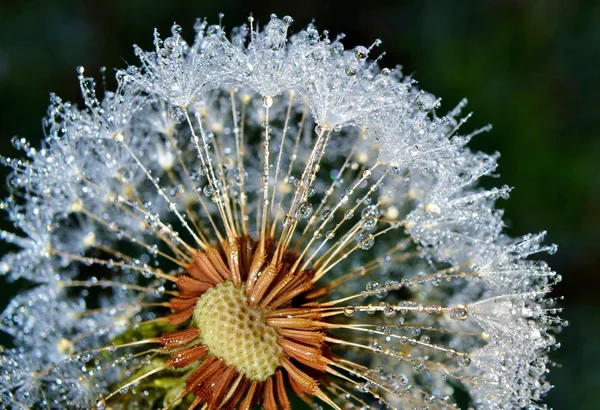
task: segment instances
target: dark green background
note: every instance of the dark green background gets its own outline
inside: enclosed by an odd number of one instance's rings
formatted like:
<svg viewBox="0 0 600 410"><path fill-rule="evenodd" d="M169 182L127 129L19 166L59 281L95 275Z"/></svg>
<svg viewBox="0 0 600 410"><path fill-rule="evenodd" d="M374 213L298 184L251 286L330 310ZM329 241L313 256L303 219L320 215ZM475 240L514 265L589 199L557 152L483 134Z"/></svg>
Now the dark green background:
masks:
<svg viewBox="0 0 600 410"><path fill-rule="evenodd" d="M561 336L563 348L553 356L562 366L551 373L551 381L557 386L546 402L557 409L600 409L600 275L597 267L600 263L600 129L599 117L600 81L600 1L478 1L330 1L320 0L233 2L135 0L131 1L0 1L0 149L3 154L15 155L8 139L14 135L24 136L37 146L50 90L69 100L80 102L75 67L84 64L87 73L97 73L100 66L124 67L126 62L137 63L130 45L134 42L149 50L154 26L167 35L172 21L177 21L191 40L194 17L208 17L216 23L218 12L225 12L224 23L228 28L242 23L251 11L263 23L272 12L294 16L293 28L300 30L314 17L318 28L347 33L346 46L368 45L378 38L385 40L379 50L386 52L383 65L403 64L406 73L414 73L423 88L443 98L443 107L450 109L465 95L475 115L465 130L493 123L493 132L478 136L471 146L487 152L501 151L500 178L493 183L516 186L510 200L499 203L506 209L507 232L516 235L548 229L548 241L560 244L559 253L546 259L564 278L555 294L565 295L564 315L572 324ZM7 303L16 286L1 283L0 309Z"/></svg>

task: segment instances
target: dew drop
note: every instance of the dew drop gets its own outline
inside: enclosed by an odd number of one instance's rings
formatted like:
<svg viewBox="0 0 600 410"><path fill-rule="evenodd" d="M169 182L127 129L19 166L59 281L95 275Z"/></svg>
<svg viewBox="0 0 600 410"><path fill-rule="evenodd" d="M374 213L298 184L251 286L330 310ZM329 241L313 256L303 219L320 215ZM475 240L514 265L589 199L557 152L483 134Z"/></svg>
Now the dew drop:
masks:
<svg viewBox="0 0 600 410"><path fill-rule="evenodd" d="M268 108L272 106L273 104L273 98L270 96L263 96L261 101L263 106L263 107Z"/></svg>
<svg viewBox="0 0 600 410"><path fill-rule="evenodd" d="M376 217L380 214L380 210L374 205L371 205L366 207L361 211L361 215L363 218L370 217Z"/></svg>
<svg viewBox="0 0 600 410"><path fill-rule="evenodd" d="M368 55L368 51L366 47L362 46L358 46L355 50L355 57L360 60L365 59Z"/></svg>
<svg viewBox="0 0 600 410"><path fill-rule="evenodd" d="M346 66L345 72L347 76L354 76L356 75L358 71L357 67L353 66L348 66L347 68Z"/></svg>
<svg viewBox="0 0 600 410"><path fill-rule="evenodd" d="M374 244L374 239L373 235L368 235L359 245L360 249L365 250L371 249Z"/></svg>
<svg viewBox="0 0 600 410"><path fill-rule="evenodd" d="M203 191L206 196L210 196L214 194L215 192L215 190L212 185L209 184L204 186Z"/></svg>
<svg viewBox="0 0 600 410"><path fill-rule="evenodd" d="M355 307L351 306L348 306L344 308L344 315L350 317L354 315L356 311Z"/></svg>
<svg viewBox="0 0 600 410"><path fill-rule="evenodd" d="M383 312L385 316L390 317L395 315L396 313L395 309L390 305L388 304L386 304L383 309Z"/></svg>
<svg viewBox="0 0 600 410"><path fill-rule="evenodd" d="M326 54L324 50L322 48L318 47L312 51L311 56L312 56L314 60L319 61L323 60Z"/></svg>
<svg viewBox="0 0 600 410"><path fill-rule="evenodd" d="M536 362L538 361L534 361L534 362L530 364L528 369L530 374L535 377L539 377L543 375L546 371L546 369L545 365L542 361Z"/></svg>
<svg viewBox="0 0 600 410"><path fill-rule="evenodd" d="M167 114L169 119L172 121L177 124L182 122L185 120L186 116L185 110L183 108L176 106L171 106L168 110Z"/></svg>
<svg viewBox="0 0 600 410"><path fill-rule="evenodd" d="M283 226L284 227L290 226L294 219L293 219L289 214L284 217L282 222Z"/></svg>
<svg viewBox="0 0 600 410"><path fill-rule="evenodd" d="M425 211L429 213L435 214L439 214L441 213L441 209L440 206L434 203L430 203L425 206Z"/></svg>
<svg viewBox="0 0 600 410"><path fill-rule="evenodd" d="M458 356L458 364L464 367L468 367L471 363L472 361L468 354L463 354Z"/></svg>
<svg viewBox="0 0 600 410"><path fill-rule="evenodd" d="M307 201L301 203L298 210L300 218L304 219L309 218L313 211L313 207L311 203Z"/></svg>
<svg viewBox="0 0 600 410"><path fill-rule="evenodd" d="M450 316L453 320L462 321L466 320L468 316L468 312L465 306L461 305L460 305L453 307L450 312Z"/></svg>
<svg viewBox="0 0 600 410"><path fill-rule="evenodd" d="M376 226L377 220L376 218L372 217L367 217L362 220L361 224L364 230L371 230Z"/></svg>

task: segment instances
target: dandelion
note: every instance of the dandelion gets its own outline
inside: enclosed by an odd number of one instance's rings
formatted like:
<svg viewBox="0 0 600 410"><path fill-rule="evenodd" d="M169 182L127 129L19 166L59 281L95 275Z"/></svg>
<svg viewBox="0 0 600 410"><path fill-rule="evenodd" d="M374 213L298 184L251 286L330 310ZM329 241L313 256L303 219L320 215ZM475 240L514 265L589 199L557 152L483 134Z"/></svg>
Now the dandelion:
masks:
<svg viewBox="0 0 600 410"><path fill-rule="evenodd" d="M153 52L135 48L141 64L116 73L117 89L98 97L94 81L77 68L85 107L79 108L52 95L41 149L32 147L23 139L13 140L26 159L2 159L13 171L9 180L12 195L1 204L18 233L1 232L2 238L17 248L0 261L0 270L12 280L21 279L32 284L10 302L0 319L2 330L14 337L14 347L3 349L0 358L0 401L9 408L186 409L290 409L296 397L317 408L454 409L467 406L482 408L546 408L539 402L548 390L548 352L558 345L553 335L564 324L547 293L560 278L549 267L528 257L555 247L542 245L543 234L511 239L503 233L502 212L494 208L495 201L508 196L509 187L485 190L477 182L495 171L497 156L473 152L465 145L486 127L462 136L464 101L444 116L439 116L440 100L416 88L416 82L396 69L379 68L375 55L379 40L369 47L344 48L341 35L334 39L312 26L290 35L291 18L273 16L262 29L254 19L228 33L220 26L198 21L193 45L183 40L179 25L164 40L155 32Z"/></svg>

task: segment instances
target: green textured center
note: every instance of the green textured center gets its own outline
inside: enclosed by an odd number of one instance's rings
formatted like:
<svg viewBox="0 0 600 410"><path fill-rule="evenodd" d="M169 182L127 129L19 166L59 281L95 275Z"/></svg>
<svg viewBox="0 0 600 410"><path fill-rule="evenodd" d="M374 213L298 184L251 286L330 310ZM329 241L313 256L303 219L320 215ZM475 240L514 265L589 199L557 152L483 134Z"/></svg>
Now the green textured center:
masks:
<svg viewBox="0 0 600 410"><path fill-rule="evenodd" d="M247 297L243 289L235 286L230 280L219 284L207 290L197 302L193 316L194 322L200 330L203 343L213 355L224 360L226 364L235 366L240 373L252 380L264 381L274 373L279 364L279 358L283 350L277 342L279 336L274 328L266 324L266 313L263 309L248 305Z"/></svg>

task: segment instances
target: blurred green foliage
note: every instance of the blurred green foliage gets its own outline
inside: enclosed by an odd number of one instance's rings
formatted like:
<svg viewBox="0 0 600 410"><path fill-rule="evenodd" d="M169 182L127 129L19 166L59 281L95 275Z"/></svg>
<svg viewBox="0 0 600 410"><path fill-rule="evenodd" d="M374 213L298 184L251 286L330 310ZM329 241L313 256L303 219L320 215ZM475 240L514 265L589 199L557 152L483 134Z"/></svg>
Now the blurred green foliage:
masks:
<svg viewBox="0 0 600 410"><path fill-rule="evenodd" d="M565 296L565 316L572 324L560 337L564 347L553 356L563 366L552 371L551 381L557 386L548 399L548 404L558 409L600 409L600 304L597 296L600 280L597 267L600 263L600 113L598 102L600 95L600 2L544 0L446 1L324 1L306 0L294 3L271 0L250 2L223 0L216 2L160 0L57 1L21 1L0 1L0 136L2 155L17 155L8 142L13 135L25 136L36 145L42 136L41 123L50 90L71 101L80 102L75 67L84 64L87 73L97 73L100 66L119 67L136 62L131 46L135 42L146 49L150 48L154 26L166 34L174 20L184 26L184 33L191 37L194 18L206 16L215 23L219 12L225 13L224 26L237 26L252 12L262 22L272 13L293 15L298 30L314 19L319 29L328 29L332 35L345 32L347 46L370 44L377 38L384 40L382 65L403 64L405 73L414 73L423 88L443 98L443 108L450 109L465 95L475 113L466 128L477 128L491 122L495 129L474 139L472 147L488 152L501 151L499 178L488 183L516 186L509 201L499 204L506 209L507 232L516 235L547 229L549 241L560 244L560 252L547 260L565 279L555 292ZM0 308L4 307L17 285L2 285ZM0 224L3 229L11 229L4 219Z"/></svg>

